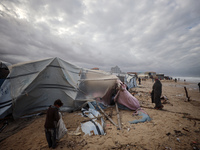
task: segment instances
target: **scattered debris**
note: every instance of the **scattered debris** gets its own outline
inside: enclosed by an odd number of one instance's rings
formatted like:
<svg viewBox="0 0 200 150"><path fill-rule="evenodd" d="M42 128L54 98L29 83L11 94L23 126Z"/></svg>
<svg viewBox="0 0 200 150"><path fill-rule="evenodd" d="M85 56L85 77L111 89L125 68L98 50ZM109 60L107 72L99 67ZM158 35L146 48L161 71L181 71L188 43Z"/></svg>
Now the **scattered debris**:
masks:
<svg viewBox="0 0 200 150"><path fill-rule="evenodd" d="M167 96L165 95L164 94L161 98L161 99L166 100L168 100Z"/></svg>
<svg viewBox="0 0 200 150"><path fill-rule="evenodd" d="M196 125L196 121L194 121L194 128Z"/></svg>
<svg viewBox="0 0 200 150"><path fill-rule="evenodd" d="M196 118L188 116L185 116L185 115L181 118L186 118L190 120L193 120L200 121L200 118Z"/></svg>
<svg viewBox="0 0 200 150"><path fill-rule="evenodd" d="M188 132L191 132L186 128L181 128L184 130Z"/></svg>
<svg viewBox="0 0 200 150"><path fill-rule="evenodd" d="M166 134L168 136L172 134L169 132Z"/></svg>
<svg viewBox="0 0 200 150"><path fill-rule="evenodd" d="M180 139L178 138L177 139L177 140L180 144Z"/></svg>
<svg viewBox="0 0 200 150"><path fill-rule="evenodd" d="M87 110L83 108L82 109L83 116L91 118L88 120L90 121L81 121L85 123L81 123L81 127L82 131L86 134L93 135L102 135L106 134L104 132L105 123L102 116L101 116L99 112L94 109L90 108ZM100 116L100 120L101 124L98 122L97 118L99 118ZM77 127L77 131L79 130ZM76 131L75 133L77 133Z"/></svg>
<svg viewBox="0 0 200 150"><path fill-rule="evenodd" d="M118 125L114 123L114 122L103 110L99 105L97 101L97 106L105 116L105 117L109 119L109 121L115 125L117 128L118 126Z"/></svg>
<svg viewBox="0 0 200 150"><path fill-rule="evenodd" d="M0 129L0 133L5 129L8 124L8 121L6 120L3 125Z"/></svg>
<svg viewBox="0 0 200 150"><path fill-rule="evenodd" d="M193 141L189 144L192 146L193 150L200 150L200 143L196 142L197 141Z"/></svg>

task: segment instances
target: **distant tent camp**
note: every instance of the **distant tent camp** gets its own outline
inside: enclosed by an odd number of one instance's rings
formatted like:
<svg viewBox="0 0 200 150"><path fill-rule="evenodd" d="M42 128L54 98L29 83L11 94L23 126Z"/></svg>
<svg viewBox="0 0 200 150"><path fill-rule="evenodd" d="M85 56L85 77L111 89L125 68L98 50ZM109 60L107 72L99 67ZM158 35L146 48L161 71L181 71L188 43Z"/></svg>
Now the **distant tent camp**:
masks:
<svg viewBox="0 0 200 150"><path fill-rule="evenodd" d="M34 112L44 110L48 108L48 106L53 104L56 99L61 99L64 104L62 110L74 110L78 108L85 102L93 99L97 97L102 97L106 94L107 95L112 95L106 93L113 87L114 87L118 79L115 75L111 75L103 71L95 70L84 69L69 63L58 58L51 58L37 61L24 63L13 65L10 68L10 72L4 83L2 85L0 91L0 118L3 118L8 115L12 113L13 118L16 119L26 114L30 114Z"/></svg>

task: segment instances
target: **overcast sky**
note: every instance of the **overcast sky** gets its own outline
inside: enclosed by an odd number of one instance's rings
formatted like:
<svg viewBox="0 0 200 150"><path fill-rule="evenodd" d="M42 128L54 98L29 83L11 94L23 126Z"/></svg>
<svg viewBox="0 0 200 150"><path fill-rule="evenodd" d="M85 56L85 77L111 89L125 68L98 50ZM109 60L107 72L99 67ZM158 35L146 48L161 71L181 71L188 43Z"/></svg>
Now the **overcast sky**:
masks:
<svg viewBox="0 0 200 150"><path fill-rule="evenodd" d="M176 76L200 76L200 0L95 0L1 0L0 2L0 60L12 63L12 64L26 61L30 61L53 57L57 57L81 67L88 68L99 67L101 70L110 71L111 67L118 65L123 72L136 71L153 71L167 75Z"/></svg>

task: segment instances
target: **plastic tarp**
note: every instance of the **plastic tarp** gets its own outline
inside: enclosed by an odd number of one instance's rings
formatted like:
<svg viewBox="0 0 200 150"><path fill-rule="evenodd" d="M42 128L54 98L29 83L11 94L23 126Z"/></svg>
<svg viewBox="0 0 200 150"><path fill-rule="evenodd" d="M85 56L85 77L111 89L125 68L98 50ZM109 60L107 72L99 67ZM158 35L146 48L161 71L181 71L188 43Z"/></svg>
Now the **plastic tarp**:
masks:
<svg viewBox="0 0 200 150"><path fill-rule="evenodd" d="M87 134L91 136L92 135L104 135L104 129L103 129L105 125L105 123L102 117L101 116L101 120L100 124L98 121L95 117L99 117L100 115L100 113L94 109L92 108L88 108L90 109L86 110L83 108L82 107L82 112L85 117L87 117L91 118L91 120L84 123L81 123L81 128L83 132L87 135Z"/></svg>
<svg viewBox="0 0 200 150"><path fill-rule="evenodd" d="M133 74L114 74L118 77L120 77L118 78L122 81L120 82L124 82L127 86L129 89L136 87L137 87L137 85L136 76Z"/></svg>
<svg viewBox="0 0 200 150"><path fill-rule="evenodd" d="M57 128L56 139L59 140L67 133L67 129L62 118L62 116L60 112L59 113L60 118L57 124Z"/></svg>
<svg viewBox="0 0 200 150"><path fill-rule="evenodd" d="M128 75L128 73L125 77L124 83L127 85L129 89L137 87L137 84L135 75Z"/></svg>
<svg viewBox="0 0 200 150"><path fill-rule="evenodd" d="M148 121L151 121L151 119L148 114L145 113L141 111L138 111L138 115L141 116L142 116L142 118L137 120L129 121L129 123L134 124L140 123Z"/></svg>
<svg viewBox="0 0 200 150"><path fill-rule="evenodd" d="M116 83L117 77L103 71L85 69L74 65L63 60L58 58L51 58L47 59L31 62L22 63L13 65L9 67L10 71L8 76L2 85L0 89L0 118L3 118L11 112L15 120L16 119L24 115L33 113L37 111L46 110L48 106L53 104L56 99L60 99L64 104L61 110L70 111L74 110L81 106L83 103L96 97L103 97L109 88L110 88Z"/></svg>
<svg viewBox="0 0 200 150"><path fill-rule="evenodd" d="M124 106L125 106L131 110L138 110L140 107L139 101L129 92L126 90L126 88L125 84L122 84L120 88L120 89L116 95L114 99L114 101Z"/></svg>

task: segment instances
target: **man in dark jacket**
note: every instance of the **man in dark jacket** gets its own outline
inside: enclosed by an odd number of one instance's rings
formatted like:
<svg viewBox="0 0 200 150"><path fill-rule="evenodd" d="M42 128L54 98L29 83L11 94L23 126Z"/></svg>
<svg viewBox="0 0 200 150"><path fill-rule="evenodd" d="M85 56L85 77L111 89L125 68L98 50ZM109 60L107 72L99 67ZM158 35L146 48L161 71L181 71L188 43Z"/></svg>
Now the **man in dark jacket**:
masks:
<svg viewBox="0 0 200 150"><path fill-rule="evenodd" d="M59 99L54 102L54 106L50 106L47 111L46 119L44 127L45 127L45 133L49 148L51 148L52 146L53 149L56 148L56 130L57 122L58 122L60 118L59 117L59 112L58 114L59 108L64 104L60 101L62 100L60 100Z"/></svg>
<svg viewBox="0 0 200 150"><path fill-rule="evenodd" d="M155 83L154 83L151 95L152 99L152 103L155 103L155 109L162 109L163 107L163 105L161 103L161 99L160 99L162 92L162 85L159 79L156 77L155 79Z"/></svg>

